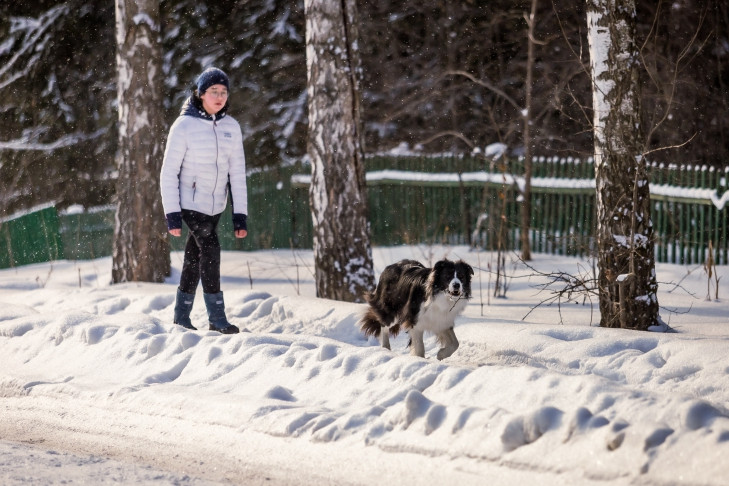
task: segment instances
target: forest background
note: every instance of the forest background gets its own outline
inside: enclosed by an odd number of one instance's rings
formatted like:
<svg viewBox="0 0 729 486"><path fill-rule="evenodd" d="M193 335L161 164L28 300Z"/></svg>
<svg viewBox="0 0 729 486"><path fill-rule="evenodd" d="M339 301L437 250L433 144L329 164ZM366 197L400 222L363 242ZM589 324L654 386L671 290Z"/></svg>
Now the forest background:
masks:
<svg viewBox="0 0 729 486"><path fill-rule="evenodd" d="M404 146L421 153L468 153L496 142L504 143L512 156L522 155L528 39L526 17L532 2L496 0L402 2L358 1L362 68L362 115L366 154ZM0 217L52 200L60 210L73 204L90 207L112 203L116 183L117 125L114 2L30 0L9 0L0 5ZM305 161L307 120L303 1L249 0L205 2L189 0L161 1L166 123L174 121L199 72L213 64L231 75L231 113L242 125L249 169L283 167ZM642 60L640 101L650 160L659 162L722 167L729 165L729 5L721 0L642 1L637 2L637 36ZM531 128L532 154L585 158L593 154L592 113L584 2L540 0L535 18L535 54Z"/></svg>

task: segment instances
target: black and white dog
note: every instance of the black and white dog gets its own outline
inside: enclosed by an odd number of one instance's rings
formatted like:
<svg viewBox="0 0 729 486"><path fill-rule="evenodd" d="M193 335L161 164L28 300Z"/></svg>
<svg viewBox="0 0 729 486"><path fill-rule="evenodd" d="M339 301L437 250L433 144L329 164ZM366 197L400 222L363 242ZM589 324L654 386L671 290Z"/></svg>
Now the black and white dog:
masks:
<svg viewBox="0 0 729 486"><path fill-rule="evenodd" d="M455 352L459 344L454 332L454 320L465 308L471 296L471 277L474 273L472 267L463 261L454 262L444 259L436 263L433 268L427 268L416 260L404 260L387 266L382 273L374 292L365 295L369 306L360 321L360 328L365 335L379 337L383 347L390 349L389 334L396 336L402 328L409 333L411 354L422 357L425 355L423 336L426 331L435 333L441 347L437 354L439 360L449 357Z"/></svg>

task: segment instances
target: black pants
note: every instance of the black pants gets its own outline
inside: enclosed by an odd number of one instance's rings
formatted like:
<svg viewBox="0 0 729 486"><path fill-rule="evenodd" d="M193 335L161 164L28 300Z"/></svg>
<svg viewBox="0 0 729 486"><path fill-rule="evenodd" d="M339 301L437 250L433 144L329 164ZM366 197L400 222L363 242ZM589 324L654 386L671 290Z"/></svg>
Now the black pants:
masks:
<svg viewBox="0 0 729 486"><path fill-rule="evenodd" d="M208 294L214 294L220 292L220 275L221 249L217 234L217 225L221 215L219 214L212 216L190 210L182 209L182 217L189 229L179 287L182 292L192 294L196 292L198 282L202 281L203 291Z"/></svg>

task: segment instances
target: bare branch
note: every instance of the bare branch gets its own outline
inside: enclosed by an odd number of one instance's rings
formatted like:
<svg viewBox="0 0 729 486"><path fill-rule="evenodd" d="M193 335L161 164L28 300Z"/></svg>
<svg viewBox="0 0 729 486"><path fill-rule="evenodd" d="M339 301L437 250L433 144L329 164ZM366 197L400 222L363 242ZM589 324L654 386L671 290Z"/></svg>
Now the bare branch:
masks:
<svg viewBox="0 0 729 486"><path fill-rule="evenodd" d="M644 145L647 147L653 135L658 129L669 117L672 106L673 108L678 76L681 71L681 62L688 54L693 47L697 39L704 20L706 16L706 9L702 15L699 23L695 30L691 39L677 57L674 65L670 82L670 92L666 99L666 107L660 119L652 124L648 134L646 135ZM647 68L648 64L644 55L644 50L647 43L656 27L657 22L660 12L660 5L659 5L650 31L639 51L641 61L646 68L645 70L655 85L660 88L661 84L651 70ZM650 153L666 149L682 147L690 142L696 135L695 133L689 140L681 144L656 149L649 151L644 150L644 156ZM708 40L710 36L709 34L695 53L694 57L701 51ZM686 64L690 64L690 59Z"/></svg>
<svg viewBox="0 0 729 486"><path fill-rule="evenodd" d="M522 262L527 268L533 272L532 276L536 276L545 278L546 282L535 286L541 292L549 292L550 295L535 305L530 310L522 319L526 319L530 314L538 308L545 305L549 306L556 303L558 307L560 316L560 322L563 324L561 308L563 303L568 303L573 302L577 303L581 300L584 305L588 300L592 310L594 307L593 298L599 298L598 282L593 268L592 274L586 272L576 276L562 271L548 272L542 272L522 260ZM593 312L591 311L590 325L592 325L593 317Z"/></svg>
<svg viewBox="0 0 729 486"><path fill-rule="evenodd" d="M444 75L448 75L461 76L465 77L474 83L491 91L498 95L505 100L521 113L523 108L511 97L502 90L491 83L487 81L479 79L466 71L458 70L449 70L444 73Z"/></svg>
<svg viewBox="0 0 729 486"><path fill-rule="evenodd" d="M689 139L682 143L668 146L660 147L647 151L646 151L641 155L645 156L655 152L683 147L689 143L695 138L697 134L695 132Z"/></svg>
<svg viewBox="0 0 729 486"><path fill-rule="evenodd" d="M426 145L431 142L439 138L446 137L454 137L464 142L468 147L472 149L475 147L475 143L469 139L461 133L453 130L448 130L444 131L441 131L422 141L418 142L419 144Z"/></svg>

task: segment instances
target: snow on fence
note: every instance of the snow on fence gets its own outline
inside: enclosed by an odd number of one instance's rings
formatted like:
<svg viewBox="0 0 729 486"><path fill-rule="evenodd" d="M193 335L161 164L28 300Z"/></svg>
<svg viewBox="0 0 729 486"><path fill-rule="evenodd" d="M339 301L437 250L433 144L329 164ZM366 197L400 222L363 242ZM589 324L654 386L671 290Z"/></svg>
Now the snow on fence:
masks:
<svg viewBox="0 0 729 486"><path fill-rule="evenodd" d="M506 249L519 250L520 195L517 188L523 185L523 160L496 161L483 158L445 155L431 156L396 156L386 154L367 157L367 180L372 239L374 245L429 244L476 245L488 250L495 249L500 240ZM729 170L710 167L652 165L650 169L652 210L658 262L701 264L706 260L710 241L716 264L728 265ZM595 199L594 171L592 159L534 158L532 185L531 243L533 252L584 256L594 251ZM114 207L106 207L91 211L69 209L59 213L53 205L0 220L0 268L56 259L87 259L110 255L114 220ZM308 198L309 168L299 166L252 172L249 176L249 237L243 240L234 239L229 214L222 216L220 226L221 246L226 250L310 248L312 243L312 226ZM183 250L185 238L171 238L173 250Z"/></svg>
<svg viewBox="0 0 729 486"><path fill-rule="evenodd" d="M493 251L501 240L506 249L519 251L520 201L519 188L523 187L523 159L505 162L454 157L398 157L396 165L391 156L368 157L367 183L373 243L383 245L419 243L471 244ZM710 241L716 264L727 264L729 245L727 241L729 168L720 170L705 166L667 166L655 164L650 166L652 211L657 262L700 264L706 262ZM593 160L589 159L539 157L533 160L531 229L530 238L533 252L584 256L594 251L595 216L595 186ZM310 182L310 175L300 174L292 177L292 188L303 191Z"/></svg>

